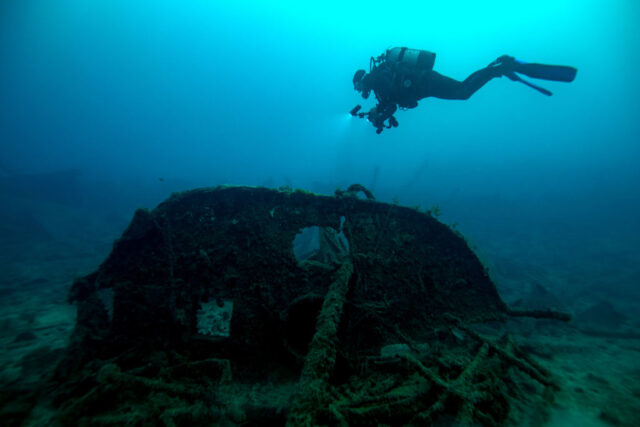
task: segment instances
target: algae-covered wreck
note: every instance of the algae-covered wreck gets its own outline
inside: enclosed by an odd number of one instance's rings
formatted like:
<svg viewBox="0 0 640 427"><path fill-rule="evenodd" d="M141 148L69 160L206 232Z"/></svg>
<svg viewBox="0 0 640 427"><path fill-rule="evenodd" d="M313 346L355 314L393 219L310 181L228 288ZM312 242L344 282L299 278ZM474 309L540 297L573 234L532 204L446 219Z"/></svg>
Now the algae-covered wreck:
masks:
<svg viewBox="0 0 640 427"><path fill-rule="evenodd" d="M74 282L69 299L78 305L78 319L71 345L54 378L60 421L67 424L130 425L422 425L431 423L485 425L511 423L526 405L543 404L555 385L547 372L533 362L507 337L495 341L483 337L468 326L479 322L504 320L511 313L499 296L485 269L460 236L427 214L393 204L379 203L361 186L352 186L349 191L323 196L304 192L242 187L199 189L175 195L151 211L139 210L98 271ZM555 313L529 313L552 318ZM366 199L355 197L358 192L366 193Z"/></svg>

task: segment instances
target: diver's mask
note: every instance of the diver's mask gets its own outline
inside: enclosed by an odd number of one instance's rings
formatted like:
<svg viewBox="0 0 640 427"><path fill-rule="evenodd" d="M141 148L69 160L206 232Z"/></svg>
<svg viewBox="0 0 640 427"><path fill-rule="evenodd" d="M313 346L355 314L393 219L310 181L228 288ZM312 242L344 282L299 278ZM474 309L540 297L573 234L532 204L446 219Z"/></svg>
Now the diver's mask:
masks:
<svg viewBox="0 0 640 427"><path fill-rule="evenodd" d="M353 77L353 81L354 89L355 90L361 93L363 98L366 99L370 96L371 89L367 83L366 85L366 71L362 69L357 70Z"/></svg>

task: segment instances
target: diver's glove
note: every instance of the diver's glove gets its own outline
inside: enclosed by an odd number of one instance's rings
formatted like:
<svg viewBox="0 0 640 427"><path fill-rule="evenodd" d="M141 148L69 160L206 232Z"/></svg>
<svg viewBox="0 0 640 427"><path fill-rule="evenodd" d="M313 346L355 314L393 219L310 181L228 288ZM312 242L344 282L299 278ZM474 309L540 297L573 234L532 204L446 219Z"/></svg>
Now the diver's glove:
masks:
<svg viewBox="0 0 640 427"><path fill-rule="evenodd" d="M382 132L384 128L388 128L387 129L398 126L398 122L393 115L397 109L396 104L387 104L381 105L379 104L372 108L366 115L368 120L376 129L376 133L379 134ZM388 120L388 124L384 123Z"/></svg>
<svg viewBox="0 0 640 427"><path fill-rule="evenodd" d="M379 134L384 130L384 128L388 129L398 127L399 124L396 118L393 115L388 118L388 122L386 125L384 122L372 123L376 129L376 133Z"/></svg>

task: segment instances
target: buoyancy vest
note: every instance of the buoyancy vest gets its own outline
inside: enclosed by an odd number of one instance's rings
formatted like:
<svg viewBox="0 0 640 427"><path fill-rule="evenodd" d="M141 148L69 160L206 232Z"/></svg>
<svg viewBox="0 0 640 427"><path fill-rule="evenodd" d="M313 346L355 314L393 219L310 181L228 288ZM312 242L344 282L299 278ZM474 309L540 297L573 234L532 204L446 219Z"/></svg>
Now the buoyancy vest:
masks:
<svg viewBox="0 0 640 427"><path fill-rule="evenodd" d="M378 83L374 91L378 100L382 102L398 104L401 108L413 108L417 106L417 89L415 85L419 84L425 74L433 69L436 54L425 50L410 49L405 47L397 47L388 50L376 60L372 60L376 69L377 67Z"/></svg>

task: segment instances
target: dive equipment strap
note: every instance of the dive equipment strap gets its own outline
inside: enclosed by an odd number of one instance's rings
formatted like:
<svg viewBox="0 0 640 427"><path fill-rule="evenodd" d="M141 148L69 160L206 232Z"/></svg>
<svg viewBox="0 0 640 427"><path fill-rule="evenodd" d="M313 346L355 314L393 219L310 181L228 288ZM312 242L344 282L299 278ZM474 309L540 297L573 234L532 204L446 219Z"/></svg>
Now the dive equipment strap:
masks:
<svg viewBox="0 0 640 427"><path fill-rule="evenodd" d="M532 88L537 90L543 94L548 96L552 96L552 92L546 89L536 85L523 79L519 76L517 75L513 72L509 72L504 75L513 81L518 81Z"/></svg>

